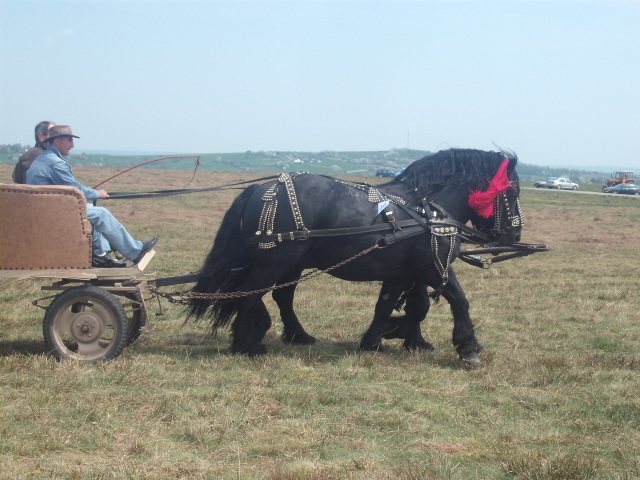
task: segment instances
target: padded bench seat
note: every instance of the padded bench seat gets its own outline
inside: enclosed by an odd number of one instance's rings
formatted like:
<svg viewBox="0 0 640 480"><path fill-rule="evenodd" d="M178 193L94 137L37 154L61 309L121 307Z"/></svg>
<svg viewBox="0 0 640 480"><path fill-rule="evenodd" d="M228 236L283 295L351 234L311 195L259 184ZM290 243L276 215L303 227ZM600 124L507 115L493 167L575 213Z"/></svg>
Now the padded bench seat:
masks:
<svg viewBox="0 0 640 480"><path fill-rule="evenodd" d="M44 186L13 184L0 184L0 270L91 269L92 251L92 227L87 217L87 202L81 191L74 187L66 186Z"/></svg>

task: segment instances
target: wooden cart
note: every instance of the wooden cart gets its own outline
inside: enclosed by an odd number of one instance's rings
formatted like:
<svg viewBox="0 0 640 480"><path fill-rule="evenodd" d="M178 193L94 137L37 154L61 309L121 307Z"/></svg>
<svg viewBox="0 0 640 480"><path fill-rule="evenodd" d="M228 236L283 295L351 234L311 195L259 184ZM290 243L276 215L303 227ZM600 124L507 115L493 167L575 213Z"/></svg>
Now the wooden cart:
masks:
<svg viewBox="0 0 640 480"><path fill-rule="evenodd" d="M86 199L77 188L65 186L0 185L0 279L47 278L56 280L40 289L60 292L32 302L44 310L43 331L46 347L57 358L93 363L113 359L148 329L146 307L144 297L151 281L143 278L142 273L156 253L150 250L137 265L128 264L126 268L92 268L91 225L87 218Z"/></svg>

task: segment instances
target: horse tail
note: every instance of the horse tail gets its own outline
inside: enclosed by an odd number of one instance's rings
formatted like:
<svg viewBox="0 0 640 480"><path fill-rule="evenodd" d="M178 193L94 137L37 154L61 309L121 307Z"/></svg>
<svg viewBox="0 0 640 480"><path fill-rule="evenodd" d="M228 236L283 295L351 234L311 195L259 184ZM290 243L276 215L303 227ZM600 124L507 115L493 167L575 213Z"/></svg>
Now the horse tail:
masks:
<svg viewBox="0 0 640 480"><path fill-rule="evenodd" d="M224 216L215 238L213 246L202 267L196 284L190 291L196 293L223 293L236 291L250 273L254 263L243 241L241 229L242 216L249 200L259 185L255 184L248 187L236 198ZM211 318L214 330L227 325L237 312L240 300L221 300L191 297L187 306L188 312L187 320L191 318L199 319L206 315Z"/></svg>

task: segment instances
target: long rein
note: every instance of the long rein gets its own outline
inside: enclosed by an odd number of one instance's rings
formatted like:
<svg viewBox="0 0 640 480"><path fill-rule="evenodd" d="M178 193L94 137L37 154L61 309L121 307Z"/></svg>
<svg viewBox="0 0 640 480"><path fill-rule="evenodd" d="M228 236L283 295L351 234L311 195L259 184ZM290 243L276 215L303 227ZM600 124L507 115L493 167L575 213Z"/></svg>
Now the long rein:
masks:
<svg viewBox="0 0 640 480"><path fill-rule="evenodd" d="M412 217L412 219L391 223L366 226L338 228L340 229L306 230L296 231L272 235L273 239L278 241L289 240L305 240L311 238L369 233L381 230L401 230L406 227L419 226L426 231L436 224L441 225L454 226L470 235L463 237L467 243L473 243L479 245L485 245L493 243L491 238L480 231L444 216L439 219L435 218L427 219L419 214L414 210L397 203L396 205ZM277 179L280 175L273 175L219 186L212 187L185 189L162 190L143 192L110 192L108 199L113 200L152 198L196 193L245 188L241 186L269 180ZM379 247L387 246L395 241L390 238L385 237ZM396 235L397 240L423 232L418 231L409 235ZM442 208L436 206L441 212ZM260 240L264 241L264 237Z"/></svg>
<svg viewBox="0 0 640 480"><path fill-rule="evenodd" d="M428 212L423 208L423 215L399 202L393 203L406 213L411 219L365 226L330 229L310 230L306 229L271 235L273 241L280 242L287 240L305 240L313 238L371 233L377 231L393 230L390 234L386 235L378 240L375 248L383 248L400 240L434 229L457 228L459 236L464 243L485 247L484 249L466 253L462 252L458 258L472 265L482 268L487 268L493 263L527 255L534 252L547 250L544 245L517 244L509 246L498 247L493 238L467 225L449 218L442 208L432 202L428 204L433 208ZM148 198L153 198L214 191L241 189L246 185L271 180L278 179L280 174L227 184L220 186L200 188L188 188L142 192L111 192L108 198L112 200ZM492 261L487 259L479 260L477 255L490 254L496 255L510 252L511 255L496 258ZM259 240L266 241L265 235ZM370 186L362 182L362 186ZM251 239L250 243L259 239Z"/></svg>
<svg viewBox="0 0 640 480"><path fill-rule="evenodd" d="M400 203L395 203L399 208L413 218L409 220L399 221L393 223L379 224L367 226L338 228L340 229L303 230L277 234L272 235L274 241L282 242L284 240L306 240L310 238L359 234L392 229L393 233L379 240L379 247L383 248L397 241L420 233L424 230L429 230L435 226L454 227L465 233L460 235L464 242L479 245L487 245L495 243L489 236L473 228L449 218L444 213L437 215L435 211L429 218L422 216L416 211L405 206ZM110 192L108 199L113 200L152 198L225 190L240 189L249 184L271 180L278 179L280 175L272 175L264 177L218 186L201 188L160 190L144 192ZM420 229L402 233L403 229L419 225ZM433 204L438 212L444 212L439 206ZM260 241L265 241L265 237L261 237Z"/></svg>
<svg viewBox="0 0 640 480"><path fill-rule="evenodd" d="M187 188L168 190L162 190L143 192L110 192L108 199L116 200L127 199L154 198L169 196L224 190L231 189L238 189L242 186L262 181L277 179L279 175L272 175L270 176L233 183L220 186L200 188Z"/></svg>

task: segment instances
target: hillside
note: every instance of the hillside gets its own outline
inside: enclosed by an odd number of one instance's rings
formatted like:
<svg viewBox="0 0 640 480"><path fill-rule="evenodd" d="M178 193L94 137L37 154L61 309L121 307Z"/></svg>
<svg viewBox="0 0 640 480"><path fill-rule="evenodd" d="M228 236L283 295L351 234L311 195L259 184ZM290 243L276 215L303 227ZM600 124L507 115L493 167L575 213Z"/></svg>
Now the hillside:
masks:
<svg viewBox="0 0 640 480"><path fill-rule="evenodd" d="M341 152L333 151L307 152L263 151L247 151L243 153L211 153L199 154L200 162L199 169L209 171L264 172L289 171L302 171L319 174L342 175L375 176L377 171L382 169L396 171L431 153L429 151L406 149L393 149L386 151ZM141 168L185 170L195 169L196 155L185 158L167 158L161 154L155 155L113 154L72 152L70 159L71 166L94 167L129 168L145 162L155 161ZM550 176L567 176L579 183L592 183L601 184L609 173L572 169L543 167L520 162L518 169L519 177L525 181L532 181ZM15 164L22 150L13 148L13 153L0 153L0 164L10 165ZM185 157L176 153L175 157Z"/></svg>

